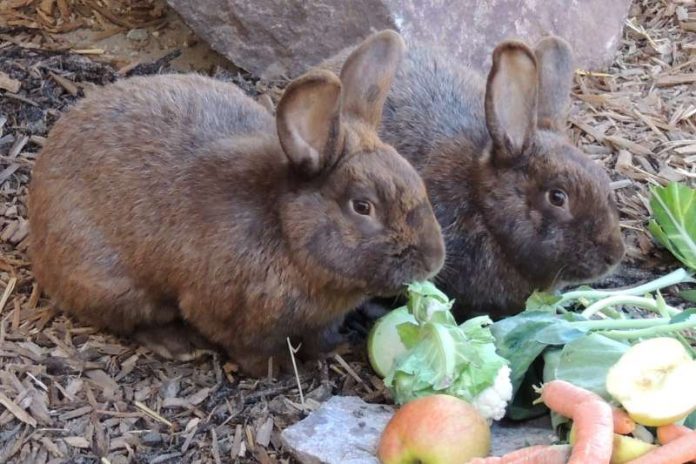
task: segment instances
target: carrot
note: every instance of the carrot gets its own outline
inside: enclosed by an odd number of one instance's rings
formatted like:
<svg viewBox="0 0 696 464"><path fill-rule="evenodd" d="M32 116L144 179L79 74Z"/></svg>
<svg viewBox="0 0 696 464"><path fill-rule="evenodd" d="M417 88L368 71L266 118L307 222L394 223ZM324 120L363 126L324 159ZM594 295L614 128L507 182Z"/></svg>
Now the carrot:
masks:
<svg viewBox="0 0 696 464"><path fill-rule="evenodd" d="M657 434L658 442L663 445L667 444L684 435L692 432L692 429L681 425L671 424L669 425L657 427ZM692 460L691 462L696 462Z"/></svg>
<svg viewBox="0 0 696 464"><path fill-rule="evenodd" d="M541 392L542 401L552 410L573 420L576 428L576 441L571 455L568 464L609 464L612 456L614 424L612 409L608 403L593 393L564 381L560 380L554 380L543 385Z"/></svg>
<svg viewBox="0 0 696 464"><path fill-rule="evenodd" d="M577 405L589 400L595 400L604 401L600 396L592 392L562 380L555 380L544 385L542 389L542 400L549 408L566 417L572 418L572 412ZM636 424L624 410L612 406L612 410L613 428L615 433L626 435L634 431Z"/></svg>
<svg viewBox="0 0 696 464"><path fill-rule="evenodd" d="M568 464L609 464L613 449L613 429L611 408L605 401L591 400L579 404L571 417L576 427L576 440Z"/></svg>
<svg viewBox="0 0 696 464"><path fill-rule="evenodd" d="M673 424L657 427L657 436L659 443L663 445L673 441L678 438L692 431L690 428L684 426Z"/></svg>
<svg viewBox="0 0 696 464"><path fill-rule="evenodd" d="M691 431L653 450L636 459L635 459L626 464L682 464L696 459L696 431Z"/></svg>
<svg viewBox="0 0 696 464"><path fill-rule="evenodd" d="M565 464L570 453L570 447L567 445L536 445L514 451L499 457L477 458L468 462L467 464Z"/></svg>
<svg viewBox="0 0 696 464"><path fill-rule="evenodd" d="M627 412L617 407L612 406L612 412L614 428L614 432L618 434L625 435L631 434L635 430L636 426L635 420L631 419Z"/></svg>

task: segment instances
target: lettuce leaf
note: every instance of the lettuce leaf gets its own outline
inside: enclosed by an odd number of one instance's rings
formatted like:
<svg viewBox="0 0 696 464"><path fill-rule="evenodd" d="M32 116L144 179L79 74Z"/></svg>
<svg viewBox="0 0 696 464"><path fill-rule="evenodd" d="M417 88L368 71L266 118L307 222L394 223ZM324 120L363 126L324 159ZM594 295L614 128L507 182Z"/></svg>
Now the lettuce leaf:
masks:
<svg viewBox="0 0 696 464"><path fill-rule="evenodd" d="M430 282L419 282L408 287L409 297L407 307L418 323L404 323L397 327L402 343L409 349L395 360L394 369L384 380L386 386L391 389L397 404L403 404L416 398L438 393L448 394L470 401L493 384L500 368L508 362L496 352L495 340L489 328L493 321L487 316L472 318L459 325L450 311L453 303Z"/></svg>
<svg viewBox="0 0 696 464"><path fill-rule="evenodd" d="M650 204L654 218L649 222L649 229L654 237L678 259L689 268L696 269L696 190L676 182L671 182L665 187L657 187L653 189Z"/></svg>

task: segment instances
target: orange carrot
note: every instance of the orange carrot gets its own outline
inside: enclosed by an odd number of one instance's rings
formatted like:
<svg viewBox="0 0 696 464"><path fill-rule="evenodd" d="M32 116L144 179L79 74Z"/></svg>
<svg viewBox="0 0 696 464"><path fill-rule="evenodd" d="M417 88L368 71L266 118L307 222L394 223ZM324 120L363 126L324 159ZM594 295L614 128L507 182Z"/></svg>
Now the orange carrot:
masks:
<svg viewBox="0 0 696 464"><path fill-rule="evenodd" d="M634 420L630 418L630 417L626 411L617 407L612 406L612 411L614 428L614 432L618 434L625 435L631 434L636 428L636 424Z"/></svg>
<svg viewBox="0 0 696 464"><path fill-rule="evenodd" d="M693 430L683 425L669 424L671 425L661 426L657 428L657 434L658 442L663 445L669 443L682 436L691 432ZM693 460L689 462L696 462Z"/></svg>
<svg viewBox="0 0 696 464"><path fill-rule="evenodd" d="M537 445L520 449L504 455L500 457L477 458L469 461L467 464L566 464L571 448L567 445Z"/></svg>
<svg viewBox="0 0 696 464"><path fill-rule="evenodd" d="M636 459L635 459L626 464L682 464L696 459L696 431L692 431L679 437L662 446L658 447Z"/></svg>
<svg viewBox="0 0 696 464"><path fill-rule="evenodd" d="M542 399L549 408L566 417L572 418L572 412L576 406L585 401L592 400L604 401L600 396L592 392L562 380L555 380L544 385L542 389ZM623 409L612 407L613 428L615 433L626 435L634 431L636 424Z"/></svg>
<svg viewBox="0 0 696 464"><path fill-rule="evenodd" d="M596 395L586 390L561 380L554 380L543 385L541 392L542 401L552 410L573 420L576 430L576 441L568 464L609 464L612 455L614 425L612 410L609 404Z"/></svg>
<svg viewBox="0 0 696 464"><path fill-rule="evenodd" d="M690 428L684 426L673 424L657 427L657 436L659 443L663 445L673 441L678 438L692 431Z"/></svg>
<svg viewBox="0 0 696 464"><path fill-rule="evenodd" d="M582 403L576 407L572 419L576 427L576 440L568 464L609 464L613 449L613 429L611 408L607 403L601 400L590 400Z"/></svg>

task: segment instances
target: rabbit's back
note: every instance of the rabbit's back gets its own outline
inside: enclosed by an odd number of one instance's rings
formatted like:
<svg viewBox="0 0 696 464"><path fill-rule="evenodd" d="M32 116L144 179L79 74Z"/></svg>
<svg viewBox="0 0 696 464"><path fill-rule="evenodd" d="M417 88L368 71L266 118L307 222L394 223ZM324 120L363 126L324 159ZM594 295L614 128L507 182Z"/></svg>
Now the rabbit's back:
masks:
<svg viewBox="0 0 696 464"><path fill-rule="evenodd" d="M422 167L429 154L435 153L437 148L457 140L459 144L470 146L472 156L483 148L489 139L485 124L484 101L485 83L481 75L464 67L452 65L446 57L435 49L414 47L409 50L396 77L397 84L392 89L385 104L381 132L382 139L393 145L416 166Z"/></svg>
<svg viewBox="0 0 696 464"><path fill-rule="evenodd" d="M84 275L96 275L93 269L102 267L111 275L122 274L156 283L161 290L181 285L188 273L205 272L208 266L221 265L200 262L200 246L215 250L212 256L220 256L223 248L234 257L243 247L228 247L229 237L254 237L269 240L247 232L254 230L273 231L263 222L268 218L248 213L263 209L258 202L273 201L254 194L251 171L263 170L271 183L284 167L271 150L250 158L245 150L246 140L273 140L275 126L272 116L233 85L198 76L163 76L129 79L104 88L94 96L89 96L63 116L54 129L34 167L30 203L32 217L34 261L43 264L35 271L47 283L61 282L59 278L44 276L73 269L77 278L87 282ZM52 293L59 294L64 290L51 287ZM82 277L79 269L89 267Z"/></svg>

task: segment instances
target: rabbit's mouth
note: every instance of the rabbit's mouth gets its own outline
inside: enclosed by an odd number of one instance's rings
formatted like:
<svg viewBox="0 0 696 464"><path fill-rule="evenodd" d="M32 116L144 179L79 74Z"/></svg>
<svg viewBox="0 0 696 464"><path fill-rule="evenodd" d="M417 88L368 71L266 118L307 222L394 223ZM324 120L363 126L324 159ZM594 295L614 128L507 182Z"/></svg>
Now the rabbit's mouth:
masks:
<svg viewBox="0 0 696 464"><path fill-rule="evenodd" d="M596 263L592 266L585 266L581 265L571 266L567 266L559 272L559 277L556 283L553 287L555 289L567 286L574 285L589 284L602 279L614 273L620 265L620 260L613 262Z"/></svg>

